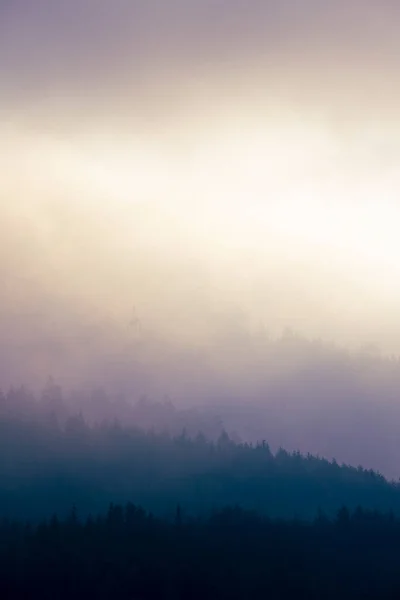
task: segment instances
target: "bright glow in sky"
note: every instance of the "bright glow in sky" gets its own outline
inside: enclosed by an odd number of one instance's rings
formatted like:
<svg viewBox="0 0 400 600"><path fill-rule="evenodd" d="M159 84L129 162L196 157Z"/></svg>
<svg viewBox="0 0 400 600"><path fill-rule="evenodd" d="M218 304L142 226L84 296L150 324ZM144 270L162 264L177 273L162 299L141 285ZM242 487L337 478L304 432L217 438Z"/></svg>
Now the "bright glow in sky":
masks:
<svg viewBox="0 0 400 600"><path fill-rule="evenodd" d="M134 305L146 327L173 341L184 339L188 347L204 342L227 325L227 315L242 310L253 324L262 321L275 332L289 325L310 336L317 335L352 344L376 341L383 349L400 351L398 308L400 300L400 208L399 35L399 9L396 3L350 0L327 3L310 0L233 0L229 3L198 0L37 0L0 3L0 67L2 75L2 95L0 103L0 275L5 283L0 311L0 334L15 341L17 348L33 346L43 338L72 339L71 331L83 331L93 319L113 322L115 340L122 332Z"/></svg>
<svg viewBox="0 0 400 600"><path fill-rule="evenodd" d="M68 196L66 202L90 206L95 213L105 216L129 238L129 227L139 204L150 207L156 225L158 211L168 211L173 217L177 228L189 231L194 244L209 246L213 255L224 249L245 247L261 254L268 253L275 244L294 254L312 259L312 253L318 253L314 260L346 261L347 276L369 278L368 284L387 285L387 271L394 289L398 293L398 257L400 253L400 238L397 234L400 206L397 200L400 178L394 159L400 157L400 147L393 146L385 162L373 160L381 141L372 134L365 133L352 143L341 139L322 124L312 125L300 121L284 123L246 122L222 125L219 130L200 135L194 130L191 137L185 141L171 137L150 140L106 134L57 138L26 133L7 137L3 151L9 165L2 175L2 184L9 189L25 185L24 195L35 190L38 197L54 203L60 195ZM161 222L147 235L153 235L153 244L170 233ZM393 135L393 131L383 138L387 143ZM27 203L37 209L30 197Z"/></svg>

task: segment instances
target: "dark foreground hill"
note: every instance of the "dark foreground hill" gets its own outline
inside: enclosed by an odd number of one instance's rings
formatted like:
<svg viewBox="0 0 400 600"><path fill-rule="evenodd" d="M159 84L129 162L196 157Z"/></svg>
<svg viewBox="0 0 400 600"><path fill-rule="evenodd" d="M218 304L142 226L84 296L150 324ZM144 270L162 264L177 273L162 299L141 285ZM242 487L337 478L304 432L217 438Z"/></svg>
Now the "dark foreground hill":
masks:
<svg viewBox="0 0 400 600"><path fill-rule="evenodd" d="M14 523L3 523L0 527L0 596L6 600L36 598L53 600L93 598L127 600L173 599L280 600L288 599L327 600L392 600L400 598L400 522L391 515L384 515L359 509L352 514L343 507L332 521L321 515L313 522L271 520L236 508L223 510L205 519L187 519L178 507L174 520L158 519L133 505L125 507L111 506L106 516L80 522L74 510L63 522L55 517L37 527Z"/></svg>

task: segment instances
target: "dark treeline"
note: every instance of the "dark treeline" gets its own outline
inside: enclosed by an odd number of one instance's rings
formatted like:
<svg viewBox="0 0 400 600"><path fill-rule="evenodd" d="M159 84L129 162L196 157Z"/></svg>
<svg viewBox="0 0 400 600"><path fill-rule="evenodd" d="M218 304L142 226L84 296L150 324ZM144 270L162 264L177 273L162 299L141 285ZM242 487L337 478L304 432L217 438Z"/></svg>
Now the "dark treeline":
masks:
<svg viewBox="0 0 400 600"><path fill-rule="evenodd" d="M75 503L82 515L104 511L110 502L122 504L132 501L161 516L170 514L179 501L190 514L203 514L226 505L234 504L272 516L314 518L319 508L332 516L343 503L353 510L358 504L370 509L400 513L400 485L389 482L381 475L371 470L343 465L313 456L282 450L273 453L265 441L253 444L233 440L225 431L213 440L199 432L180 430L179 434L164 430L155 431L119 423L115 420L88 423L81 414L59 416L57 410L51 411L48 406L62 407L61 396L53 392L40 401L49 403L46 409L28 413L33 401L27 392L24 412L21 391L17 394L19 409L13 413L7 404L13 400L12 393L2 397L3 409L0 413L0 515L12 518L40 519L54 512L63 515Z"/></svg>
<svg viewBox="0 0 400 600"><path fill-rule="evenodd" d="M197 599L212 598L236 600L266 598L273 600L300 598L310 600L341 600L396 599L400 597L400 522L393 515L356 509L352 514L343 506L334 518L329 519L321 513L313 522L271 519L239 508L227 508L203 518L188 518L178 505L174 519L160 519L130 503L127 507L111 506L105 515L80 520L75 508L61 521L55 516L37 526L13 522L3 522L0 526L0 596L5 599L24 598L59 599L68 598L169 599Z"/></svg>

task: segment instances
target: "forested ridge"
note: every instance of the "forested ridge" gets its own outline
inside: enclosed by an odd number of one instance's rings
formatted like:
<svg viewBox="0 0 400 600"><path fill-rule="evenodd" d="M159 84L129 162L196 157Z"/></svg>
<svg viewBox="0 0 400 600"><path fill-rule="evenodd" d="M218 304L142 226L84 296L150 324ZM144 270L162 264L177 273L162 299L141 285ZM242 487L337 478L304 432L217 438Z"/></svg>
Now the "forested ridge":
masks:
<svg viewBox="0 0 400 600"><path fill-rule="evenodd" d="M143 399L131 406L120 398L113 401L100 391L65 402L61 389L51 381L39 398L22 387L0 395L0 597L5 598L109 598L146 600L152 598L301 599L392 599L400 597L400 485L371 469L343 464L301 452L272 451L266 438L250 444L225 431L222 421L206 412L176 409L170 401L153 402Z"/></svg>
<svg viewBox="0 0 400 600"><path fill-rule="evenodd" d="M253 444L234 440L213 421L191 412L187 414L169 408L164 404L149 404L150 410L158 426L152 429L115 419L88 423L82 414L69 414L55 388L36 405L26 392L5 396L0 413L0 517L42 519L55 512L63 516L75 503L83 515L105 511L110 502L121 504L133 501L162 516L173 512L177 503L181 503L190 514L204 514L232 503L274 517L291 518L295 515L312 520L320 509L332 516L342 504L352 509L361 504L365 509L400 512L400 485L386 480L381 474L358 466L344 465L308 454L279 450L272 452L266 439ZM148 406L142 402L131 410L145 414ZM203 425L210 428L213 437L202 434ZM164 419L172 410L172 417L169 421ZM12 403L14 412L6 405Z"/></svg>

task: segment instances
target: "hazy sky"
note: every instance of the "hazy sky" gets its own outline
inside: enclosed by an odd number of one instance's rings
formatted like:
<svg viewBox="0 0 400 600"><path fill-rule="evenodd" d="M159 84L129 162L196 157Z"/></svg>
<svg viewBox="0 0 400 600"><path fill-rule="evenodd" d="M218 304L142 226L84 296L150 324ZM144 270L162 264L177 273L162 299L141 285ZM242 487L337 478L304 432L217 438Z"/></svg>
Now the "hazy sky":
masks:
<svg viewBox="0 0 400 600"><path fill-rule="evenodd" d="M86 358L123 340L134 313L161 353L160 337L193 348L209 343L223 331L262 322L276 333L286 326L346 343L377 342L383 349L399 351L400 247L398 228L400 221L400 87L398 81L400 62L400 4L392 0L273 0L0 0L0 277L4 283L0 319L4 370L46 373L73 355L82 368Z"/></svg>

